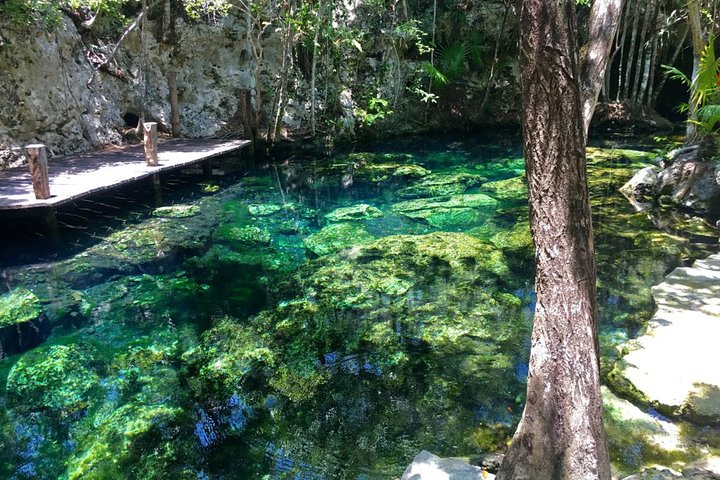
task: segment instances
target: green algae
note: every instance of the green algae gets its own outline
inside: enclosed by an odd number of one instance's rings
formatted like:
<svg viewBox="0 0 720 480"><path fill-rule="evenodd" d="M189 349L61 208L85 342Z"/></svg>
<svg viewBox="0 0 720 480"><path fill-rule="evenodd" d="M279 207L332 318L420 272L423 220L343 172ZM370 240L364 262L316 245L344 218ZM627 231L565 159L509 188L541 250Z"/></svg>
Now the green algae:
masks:
<svg viewBox="0 0 720 480"><path fill-rule="evenodd" d="M170 218L185 218L194 216L200 213L200 207L197 205L173 205L171 206L159 207L153 211L153 215L157 217Z"/></svg>
<svg viewBox="0 0 720 480"><path fill-rule="evenodd" d="M238 247L247 246L260 246L271 244L272 236L268 231L256 226L239 226L232 224L221 225L214 233L213 237L216 241L225 242Z"/></svg>
<svg viewBox="0 0 720 480"><path fill-rule="evenodd" d="M392 206L392 211L412 219L425 221L432 226L439 228L449 228L460 225L465 226L475 225L488 217L497 205L497 200L483 194L452 195L445 199L440 198L420 199L410 200L397 203Z"/></svg>
<svg viewBox="0 0 720 480"><path fill-rule="evenodd" d="M342 207L334 210L325 216L325 219L331 222L338 222L349 221L366 220L383 216L382 210L367 204L358 204L348 207Z"/></svg>
<svg viewBox="0 0 720 480"><path fill-rule="evenodd" d="M68 416L88 406L88 392L97 387L105 364L92 346L83 344L69 344L67 345L51 345L47 347L41 347L23 355L10 370L7 380L7 390L10 400L15 404L31 410L46 409L60 416Z"/></svg>
<svg viewBox="0 0 720 480"><path fill-rule="evenodd" d="M482 189L484 191L488 191L495 199L518 202L527 202L528 196L527 182L524 175L502 180L496 181L483 184Z"/></svg>
<svg viewBox="0 0 720 480"><path fill-rule="evenodd" d="M272 215L279 212L283 209L283 206L276 204L249 204L248 209L250 215L257 216L267 216Z"/></svg>
<svg viewBox="0 0 720 480"><path fill-rule="evenodd" d="M303 245L316 256L321 256L336 252L353 246L371 242L375 237L368 232L363 228L353 223L338 223L328 225L319 231L305 238Z"/></svg>
<svg viewBox="0 0 720 480"><path fill-rule="evenodd" d="M295 462L287 475L309 475L309 463L326 478L355 478L360 467L400 477L404 460L429 445L446 456L500 448L509 437L523 404L523 378L534 299L530 289L532 248L526 209L521 208L521 160L479 165L460 191L446 190L438 177L458 175L459 169L441 172L418 171L417 156L383 158L371 155L342 163L309 189L284 192L292 201L284 204L272 177L257 177L193 217L177 219L195 243L178 242L172 229L162 225L158 240L124 233L99 247L103 262L85 254L55 268L54 278L42 278L43 272L16 274L45 303L67 302L62 311L77 313L89 324L69 340L51 339L49 345L84 345L84 338L93 338L91 353L77 361L90 381L87 391L80 382L66 407L44 405L51 401L38 395L31 409L13 393L13 404L0 397L0 409L11 413L0 417L0 476L17 477L19 466L30 462L41 478L201 478L272 476L274 462ZM598 237L599 295L603 328L603 376L611 371L617 345L632 336L652 307L648 286L672 264L694 255L685 235L704 237L711 232L694 223L675 233L662 231L644 214L635 212L611 192L644 160L609 156L590 161L589 178ZM306 263L307 237L325 223L317 214L360 202L380 206L387 214L364 223L368 243L357 231L346 236L343 246ZM239 394L257 413L244 429L228 426L227 400ZM396 199L425 199L424 207L406 203L407 212L433 210L449 219L415 222L391 207ZM624 456L635 447L635 437L621 427L611 448L616 463L630 465ZM218 436L208 448L196 436L204 411ZM354 181L340 198L327 202L318 186L344 184L349 177ZM472 229L470 234L397 235L373 239L390 233L427 232L433 228ZM283 214L253 215L249 205L283 205ZM21 457L29 441L38 441L42 459ZM488 192L500 202L477 202L467 191ZM393 162L393 168L367 169L365 163ZM643 447L642 459L672 462L652 453ZM168 268L169 274L137 275L146 269ZM474 182L484 176L493 180L487 190ZM157 227L158 217L131 228ZM107 252L119 239L126 253ZM192 252L156 266L179 251ZM380 197L374 181L386 185ZM620 417L619 427L632 424Z"/></svg>
<svg viewBox="0 0 720 480"><path fill-rule="evenodd" d="M0 296L0 328L37 319L42 314L43 310L42 306L38 298L29 290L22 288L18 288L4 295Z"/></svg>
<svg viewBox="0 0 720 480"><path fill-rule="evenodd" d="M419 181L398 191L398 196L408 199L430 197L440 197L465 193L469 189L477 186L483 183L486 179L478 175L466 173L434 173L424 177Z"/></svg>

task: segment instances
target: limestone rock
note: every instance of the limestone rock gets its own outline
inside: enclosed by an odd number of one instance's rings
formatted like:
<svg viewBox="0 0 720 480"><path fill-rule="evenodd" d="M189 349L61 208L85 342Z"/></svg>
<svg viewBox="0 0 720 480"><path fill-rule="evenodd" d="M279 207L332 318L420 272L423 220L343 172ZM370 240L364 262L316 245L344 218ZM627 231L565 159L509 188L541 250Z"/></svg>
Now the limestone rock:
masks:
<svg viewBox="0 0 720 480"><path fill-rule="evenodd" d="M355 245L365 244L376 238L358 225L349 223L330 224L318 232L307 237L304 242L305 247L315 255L321 256L336 252Z"/></svg>
<svg viewBox="0 0 720 480"><path fill-rule="evenodd" d="M23 352L40 344L48 336L50 329L50 324L42 309L40 302L33 293L25 289L16 289L11 292L0 297L0 359L10 355Z"/></svg>
<svg viewBox="0 0 720 480"><path fill-rule="evenodd" d="M659 168L654 166L648 166L638 171L625 185L620 188L621 193L634 200L648 200L652 201L655 193L656 185L658 180L657 173L659 172Z"/></svg>
<svg viewBox="0 0 720 480"><path fill-rule="evenodd" d="M347 207L341 207L324 216L328 221L333 222L351 221L360 220L366 220L383 216L383 213L377 208L367 204L360 204Z"/></svg>
<svg viewBox="0 0 720 480"><path fill-rule="evenodd" d="M471 465L466 460L455 458L441 458L423 449L414 459L412 464L408 466L400 480L484 480L496 478L495 476L486 472L482 468Z"/></svg>
<svg viewBox="0 0 720 480"><path fill-rule="evenodd" d="M715 366L720 365L720 351L717 347L717 340L720 336L720 253L703 260L696 261L692 267L676 268L663 282L652 289L652 293L659 310L650 321L646 333L636 339L631 351L615 369L621 379L629 382L641 399L657 405L658 409L669 414L686 417L694 421L715 423L720 421L720 370Z"/></svg>

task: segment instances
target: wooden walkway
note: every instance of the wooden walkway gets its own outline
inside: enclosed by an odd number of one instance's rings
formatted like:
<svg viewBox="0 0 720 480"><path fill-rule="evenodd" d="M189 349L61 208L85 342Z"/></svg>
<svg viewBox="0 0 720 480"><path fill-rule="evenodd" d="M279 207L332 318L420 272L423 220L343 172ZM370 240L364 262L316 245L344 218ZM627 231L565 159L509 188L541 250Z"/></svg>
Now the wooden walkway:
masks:
<svg viewBox="0 0 720 480"><path fill-rule="evenodd" d="M49 158L48 165L51 198L44 200L35 199L28 166L0 170L0 210L15 210L41 208L53 208L82 197L155 175L162 172L187 166L241 149L251 142L247 140L201 140L173 139L159 143L159 166L151 167L146 166L143 147L131 147L112 151L96 152L72 156Z"/></svg>

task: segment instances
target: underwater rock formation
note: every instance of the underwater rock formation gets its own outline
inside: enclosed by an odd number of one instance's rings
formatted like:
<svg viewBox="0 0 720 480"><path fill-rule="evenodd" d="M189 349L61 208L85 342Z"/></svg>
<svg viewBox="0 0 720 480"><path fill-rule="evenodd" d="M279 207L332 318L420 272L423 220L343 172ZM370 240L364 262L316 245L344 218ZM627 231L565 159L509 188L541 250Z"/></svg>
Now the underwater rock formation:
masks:
<svg viewBox="0 0 720 480"><path fill-rule="evenodd" d="M0 297L0 359L10 355L23 352L40 344L50 334L50 325L38 298L27 289L18 288Z"/></svg>

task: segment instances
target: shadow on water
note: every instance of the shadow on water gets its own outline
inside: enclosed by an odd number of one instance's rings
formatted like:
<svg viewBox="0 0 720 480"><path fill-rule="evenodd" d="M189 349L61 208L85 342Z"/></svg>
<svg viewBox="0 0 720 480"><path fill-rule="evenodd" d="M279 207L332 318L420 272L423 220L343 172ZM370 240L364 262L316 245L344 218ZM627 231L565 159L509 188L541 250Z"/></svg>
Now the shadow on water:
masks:
<svg viewBox="0 0 720 480"><path fill-rule="evenodd" d="M475 139L411 139L326 158L302 157L245 168L201 183L196 172L166 176L160 206L141 184L77 203L58 212L63 242L51 252L35 227L17 223L12 235L3 239L4 278L7 288L46 313L53 331L41 345L0 361L0 476L7 478L221 478L374 479L396 477L422 448L443 455L469 455L502 447L523 410L530 330L535 303L532 281L532 254L521 153L518 138L479 137ZM633 150L593 150L590 173L598 256L604 364L613 360L617 346L635 334L653 309L648 289L671 268L700 254L686 236L665 234L645 213L637 213L616 191L649 156Z"/></svg>

